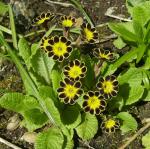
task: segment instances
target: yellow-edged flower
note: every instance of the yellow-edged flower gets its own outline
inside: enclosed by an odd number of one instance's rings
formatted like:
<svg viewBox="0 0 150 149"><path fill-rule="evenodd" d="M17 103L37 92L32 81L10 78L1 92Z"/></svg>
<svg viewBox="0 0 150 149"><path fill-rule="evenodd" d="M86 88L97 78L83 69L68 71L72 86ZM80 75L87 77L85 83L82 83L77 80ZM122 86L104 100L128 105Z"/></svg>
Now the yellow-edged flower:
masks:
<svg viewBox="0 0 150 149"><path fill-rule="evenodd" d="M114 133L117 128L118 130L120 126L119 121L116 120L112 118L110 118L102 122L101 126L102 130L103 130L107 133Z"/></svg>
<svg viewBox="0 0 150 149"><path fill-rule="evenodd" d="M32 26L37 26L49 21L50 21L54 18L54 14L50 12L46 12L48 13L41 13L40 15L33 19L32 24Z"/></svg>
<svg viewBox="0 0 150 149"><path fill-rule="evenodd" d="M63 36L59 37L57 36L55 36L51 38L44 38L42 39L41 48L43 48L48 54L48 56L53 58L53 59L58 61L61 62L66 58L68 58L70 54L72 51L71 42L64 37Z"/></svg>
<svg viewBox="0 0 150 149"><path fill-rule="evenodd" d="M108 61L113 61L114 59L114 54L108 50L98 49L100 48L96 48L92 50L94 51L93 52L94 56L101 60Z"/></svg>
<svg viewBox="0 0 150 149"><path fill-rule="evenodd" d="M74 82L67 78L65 78L64 81L61 81L60 84L61 87L57 90L59 98L66 104L71 104L71 105L75 103L75 102L83 92L83 90L81 88L81 83L80 81Z"/></svg>
<svg viewBox="0 0 150 149"><path fill-rule="evenodd" d="M70 62L69 65L64 68L64 75L74 81L78 81L80 78L84 78L85 76L85 72L86 74L87 69L85 65L86 64L82 62L82 63L78 60L76 58L75 60Z"/></svg>
<svg viewBox="0 0 150 149"><path fill-rule="evenodd" d="M104 111L107 104L106 101L105 102L103 95L102 97L98 91L92 92L94 91L90 91L85 95L82 97L84 98L83 107L85 112L91 112L89 113L98 115L102 113Z"/></svg>
<svg viewBox="0 0 150 149"><path fill-rule="evenodd" d="M106 76L105 78L100 78L98 84L97 82L97 87L102 95L104 95L105 98L108 99L112 97L113 97L117 96L118 90L118 81L117 81L115 76L113 75L108 75L110 76Z"/></svg>
<svg viewBox="0 0 150 149"><path fill-rule="evenodd" d="M88 43L95 43L98 39L98 34L95 28L96 27L91 27L91 25L89 23L85 24L87 23L83 23L81 26L81 36L82 40Z"/></svg>
<svg viewBox="0 0 150 149"><path fill-rule="evenodd" d="M60 18L60 22L62 26L66 29L68 29L72 27L73 27L74 23L75 25L76 19L74 17L63 15L65 16L61 16Z"/></svg>

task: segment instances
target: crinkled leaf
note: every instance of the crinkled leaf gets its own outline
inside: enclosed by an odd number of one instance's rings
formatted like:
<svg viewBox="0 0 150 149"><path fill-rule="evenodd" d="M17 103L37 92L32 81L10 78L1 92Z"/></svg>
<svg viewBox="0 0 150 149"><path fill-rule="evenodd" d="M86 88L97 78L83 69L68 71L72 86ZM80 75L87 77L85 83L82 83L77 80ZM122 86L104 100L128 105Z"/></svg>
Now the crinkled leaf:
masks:
<svg viewBox="0 0 150 149"><path fill-rule="evenodd" d="M84 113L82 116L82 118L83 122L76 128L75 128L77 132L78 136L84 140L88 140L94 137L94 136L97 132L98 128L98 122L96 117L95 116L88 113Z"/></svg>
<svg viewBox="0 0 150 149"><path fill-rule="evenodd" d="M50 84L51 71L55 63L53 59L51 57L47 57L49 56L43 51L41 50L38 50L34 56L32 57L31 62L33 70L39 75L44 78L47 83Z"/></svg>
<svg viewBox="0 0 150 149"><path fill-rule="evenodd" d="M132 84L136 84L140 85L142 81L142 71L139 69L132 67L134 68L130 67L132 68L129 68L127 72L120 74L118 78L117 78L119 82L120 85L127 83Z"/></svg>
<svg viewBox="0 0 150 149"><path fill-rule="evenodd" d="M20 112L21 113L23 111L29 110L30 109L39 107L39 105L36 99L32 97L23 95L22 93L7 93L1 97L0 100L0 105L5 108L16 112Z"/></svg>
<svg viewBox="0 0 150 149"><path fill-rule="evenodd" d="M150 130L146 135L142 137L142 144L145 148L146 149L150 149Z"/></svg>
<svg viewBox="0 0 150 149"><path fill-rule="evenodd" d="M24 95L20 93L8 93L4 95L0 98L0 105L5 108L19 113L23 116L24 120L23 118L22 125L24 126L30 131L32 131L41 127L47 123L48 119L48 117L43 113L41 108L40 108L39 104L35 98L30 96Z"/></svg>
<svg viewBox="0 0 150 149"><path fill-rule="evenodd" d="M66 125L66 127L74 129L76 127L81 123L81 115L79 109L80 108L79 105L75 104L77 105L71 106L69 105L65 106L61 113L61 118L64 125Z"/></svg>
<svg viewBox="0 0 150 149"><path fill-rule="evenodd" d="M22 57L26 64L29 64L26 62L29 62L29 60L31 53L31 49L28 43L25 38L21 38L18 43L19 55Z"/></svg>
<svg viewBox="0 0 150 149"><path fill-rule="evenodd" d="M60 129L52 127L48 129L48 131L40 133L41 134L38 134L35 144L35 149L62 149L63 143L64 143L64 139L63 135L60 130Z"/></svg>
<svg viewBox="0 0 150 149"><path fill-rule="evenodd" d="M40 128L45 125L48 121L48 118L44 112L42 112L38 109L30 109L32 110L28 110L24 112L23 113L24 121L23 119L22 125L26 127L28 130L29 131L34 131L36 129Z"/></svg>
<svg viewBox="0 0 150 149"><path fill-rule="evenodd" d="M120 112L117 116L117 118L121 119L123 122L120 129L121 129L123 133L125 133L129 131L135 131L136 130L138 125L137 122L133 116L127 112Z"/></svg>
<svg viewBox="0 0 150 149"><path fill-rule="evenodd" d="M57 89L59 88L60 80L62 79L61 76L61 72L58 72L60 71L53 69L55 70L52 70L51 76L52 86L55 93L57 96Z"/></svg>

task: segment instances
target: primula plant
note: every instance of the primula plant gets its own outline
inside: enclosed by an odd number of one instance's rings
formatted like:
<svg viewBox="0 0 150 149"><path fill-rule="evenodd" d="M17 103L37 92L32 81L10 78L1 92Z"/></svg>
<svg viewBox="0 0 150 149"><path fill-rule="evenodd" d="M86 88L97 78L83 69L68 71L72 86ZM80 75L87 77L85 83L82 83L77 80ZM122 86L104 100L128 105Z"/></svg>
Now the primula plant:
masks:
<svg viewBox="0 0 150 149"><path fill-rule="evenodd" d="M10 92L4 93L0 100L0 106L18 113L22 115L22 120L21 125L25 127L31 132L46 126L38 135L35 144L35 149L72 149L74 146L74 136L76 135L83 141L90 140L97 134L101 135L100 132L109 134L116 133L124 133L137 130L138 124L136 120L129 111L132 106L142 101L150 101L150 87L149 83L150 77L150 52L149 48L150 44L150 1L140 3L130 6L127 0L127 6L132 17L132 21L125 23L109 23L109 28L117 34L119 38L114 41L114 45L121 51L125 46L129 48L123 54L113 50L100 48L100 36L96 28L78 1L71 0L83 14L85 19L78 27L76 24L78 19L73 16L62 15L62 16L49 12L45 12L33 19L31 26L36 29L41 26L45 30L42 38L38 41L39 37L33 41L26 35L21 35L16 33L15 28L12 10L10 5L6 6L6 12L9 11L11 31L13 44L8 44L5 39L8 28L1 27L0 36L0 45L3 50L2 55L8 54L10 59L16 64L24 85L24 90L22 93L16 92ZM35 38L38 36L35 33Z"/></svg>

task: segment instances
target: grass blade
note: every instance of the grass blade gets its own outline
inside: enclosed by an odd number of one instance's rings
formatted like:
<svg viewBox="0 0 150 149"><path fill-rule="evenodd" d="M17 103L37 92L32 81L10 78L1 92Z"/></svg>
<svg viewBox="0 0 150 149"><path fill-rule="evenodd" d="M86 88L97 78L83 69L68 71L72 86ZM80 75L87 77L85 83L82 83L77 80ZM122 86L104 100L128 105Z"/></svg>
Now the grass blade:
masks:
<svg viewBox="0 0 150 149"><path fill-rule="evenodd" d="M87 13L85 11L83 7L79 2L78 0L70 0L70 2L76 6L81 12L85 17L89 24L90 22L91 26L95 26L94 25Z"/></svg>
<svg viewBox="0 0 150 149"><path fill-rule="evenodd" d="M17 48L17 41L16 30L14 20L13 12L10 4L8 6L9 10L10 24L12 33L13 45L16 50Z"/></svg>

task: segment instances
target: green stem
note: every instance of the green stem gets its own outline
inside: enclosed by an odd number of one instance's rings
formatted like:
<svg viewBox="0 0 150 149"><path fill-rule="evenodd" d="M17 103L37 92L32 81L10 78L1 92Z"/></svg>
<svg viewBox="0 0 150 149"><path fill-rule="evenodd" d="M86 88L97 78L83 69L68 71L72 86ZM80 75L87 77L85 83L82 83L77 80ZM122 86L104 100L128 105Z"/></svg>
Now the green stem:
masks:
<svg viewBox="0 0 150 149"><path fill-rule="evenodd" d="M13 12L11 6L12 5L8 5L9 10L10 24L12 33L13 45L16 50L17 48L17 41L16 30L14 20Z"/></svg>
<svg viewBox="0 0 150 149"><path fill-rule="evenodd" d="M20 62L17 56L10 47L2 36L0 34L0 43L5 46L6 50L7 48L8 53L11 57L14 62L19 70L21 77L24 78L23 81L28 83L28 84L32 89L33 95L36 97L44 111L47 115L50 121L55 125L56 125L55 122L47 108L43 100L40 96L38 90L36 86L25 69L24 68L22 64Z"/></svg>
<svg viewBox="0 0 150 149"><path fill-rule="evenodd" d="M89 23L93 26L94 26L94 25L90 18L85 11L83 7L79 2L78 0L70 0L70 2L74 4L81 12L86 18L86 19L88 22Z"/></svg>

